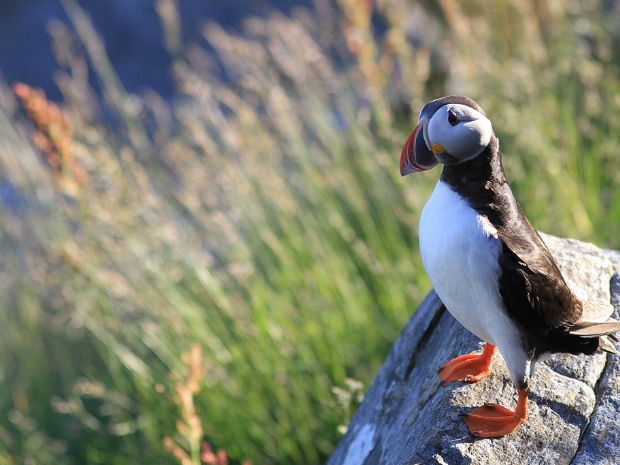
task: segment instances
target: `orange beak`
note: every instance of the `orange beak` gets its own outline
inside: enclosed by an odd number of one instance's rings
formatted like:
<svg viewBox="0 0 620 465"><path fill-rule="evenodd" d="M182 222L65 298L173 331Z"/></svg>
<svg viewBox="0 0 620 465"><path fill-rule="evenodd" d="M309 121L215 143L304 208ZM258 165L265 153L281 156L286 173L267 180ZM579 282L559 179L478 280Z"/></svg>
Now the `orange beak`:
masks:
<svg viewBox="0 0 620 465"><path fill-rule="evenodd" d="M433 152L428 147L424 137L424 133L425 121L421 121L415 128L407 140L401 152L400 165L401 176L405 176L412 173L428 170L434 167L438 162Z"/></svg>

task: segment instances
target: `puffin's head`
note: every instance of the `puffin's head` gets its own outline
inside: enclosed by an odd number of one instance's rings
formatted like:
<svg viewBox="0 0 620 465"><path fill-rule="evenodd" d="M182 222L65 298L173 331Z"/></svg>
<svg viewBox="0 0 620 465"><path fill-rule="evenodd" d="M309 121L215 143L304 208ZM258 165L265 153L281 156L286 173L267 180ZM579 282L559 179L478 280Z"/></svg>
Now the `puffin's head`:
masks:
<svg viewBox="0 0 620 465"><path fill-rule="evenodd" d="M428 103L422 108L417 125L407 140L401 153L400 168L402 176L415 172L431 169L438 163L446 165L454 165L473 158L480 154L490 142L493 132L491 123L480 106L467 97L454 95L437 99Z"/></svg>

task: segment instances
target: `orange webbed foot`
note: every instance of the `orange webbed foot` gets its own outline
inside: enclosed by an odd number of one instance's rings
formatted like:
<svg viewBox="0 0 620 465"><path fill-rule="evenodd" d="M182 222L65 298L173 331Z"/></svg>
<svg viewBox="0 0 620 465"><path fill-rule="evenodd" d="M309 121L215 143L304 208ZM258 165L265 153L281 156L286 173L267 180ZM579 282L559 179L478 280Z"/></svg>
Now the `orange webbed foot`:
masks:
<svg viewBox="0 0 620 465"><path fill-rule="evenodd" d="M486 343L483 350L482 354L470 354L457 357L452 360L439 370L439 376L444 386L452 381L457 381L476 382L482 380L490 374L492 368L493 358L497 348L493 344Z"/></svg>
<svg viewBox="0 0 620 465"><path fill-rule="evenodd" d="M472 435L482 438L491 438L504 436L512 432L520 425L526 421L527 413L527 409L528 389L518 389L519 399L514 412L497 404L492 403L488 403L462 416Z"/></svg>

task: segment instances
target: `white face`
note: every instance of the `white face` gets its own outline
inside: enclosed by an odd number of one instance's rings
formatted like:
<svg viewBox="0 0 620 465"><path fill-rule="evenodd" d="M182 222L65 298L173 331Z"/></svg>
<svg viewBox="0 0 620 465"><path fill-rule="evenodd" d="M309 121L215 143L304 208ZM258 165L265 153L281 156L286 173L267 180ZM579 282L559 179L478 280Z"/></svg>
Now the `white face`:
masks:
<svg viewBox="0 0 620 465"><path fill-rule="evenodd" d="M429 147L434 153L439 162L446 163L454 163L453 159L446 157L446 153L460 161L470 160L480 154L489 143L493 132L490 120L481 113L468 106L460 104L446 104L437 110L428 123L426 132L424 136Z"/></svg>

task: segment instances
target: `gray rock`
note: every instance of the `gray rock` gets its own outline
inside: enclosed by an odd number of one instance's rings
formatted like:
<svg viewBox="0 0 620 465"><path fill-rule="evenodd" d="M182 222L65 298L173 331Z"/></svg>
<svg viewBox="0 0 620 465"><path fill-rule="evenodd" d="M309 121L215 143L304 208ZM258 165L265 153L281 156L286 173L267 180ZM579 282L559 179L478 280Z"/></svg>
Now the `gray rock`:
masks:
<svg viewBox="0 0 620 465"><path fill-rule="evenodd" d="M495 439L478 439L471 436L460 416L485 402L495 402L513 409L516 404L516 391L501 356L496 356L492 375L476 384L454 382L441 388L437 370L455 356L481 350L482 342L458 324L441 303L432 290L409 321L378 374L345 434L329 460L328 465L421 464L620 464L620 429L615 418L620 408L620 357L601 354L591 356L555 355L544 363L539 363L532 381L527 422L510 435ZM583 299L610 301L616 305L620 300L620 253L602 250L590 244L543 235L571 288Z"/></svg>

